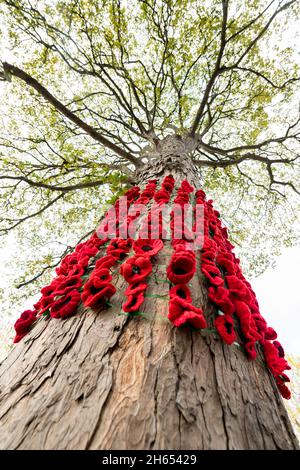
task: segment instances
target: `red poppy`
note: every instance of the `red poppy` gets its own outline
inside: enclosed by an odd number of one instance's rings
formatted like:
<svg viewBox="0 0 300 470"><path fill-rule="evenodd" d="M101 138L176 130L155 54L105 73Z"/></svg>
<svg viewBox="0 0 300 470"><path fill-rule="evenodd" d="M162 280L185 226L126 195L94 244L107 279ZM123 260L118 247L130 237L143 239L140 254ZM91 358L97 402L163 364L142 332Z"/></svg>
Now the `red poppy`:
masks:
<svg viewBox="0 0 300 470"><path fill-rule="evenodd" d="M184 300L189 303L192 302L191 294L189 289L188 288L185 284L177 284L170 289L169 294L170 298L178 297Z"/></svg>
<svg viewBox="0 0 300 470"><path fill-rule="evenodd" d="M87 307L94 308L104 303L115 294L116 288L109 282L103 281L99 278L95 276L91 276L89 280L85 284L81 297L83 304Z"/></svg>
<svg viewBox="0 0 300 470"><path fill-rule="evenodd" d="M283 358L285 355L284 350L280 342L276 341L273 341L273 345L275 346L278 351L278 353L279 357Z"/></svg>
<svg viewBox="0 0 300 470"><path fill-rule="evenodd" d="M172 183L167 181L163 183L162 184L162 189L168 192L169 193L171 193L172 192L174 187L174 183Z"/></svg>
<svg viewBox="0 0 300 470"><path fill-rule="evenodd" d="M141 305L143 304L144 300L144 296L143 292L139 292L133 295L129 295L125 303L123 303L122 308L124 312L134 312L138 311Z"/></svg>
<svg viewBox="0 0 300 470"><path fill-rule="evenodd" d="M80 276L69 276L57 283L55 289L54 294L55 296L65 294L70 291L75 289L79 289L80 288L82 284L82 280Z"/></svg>
<svg viewBox="0 0 300 470"><path fill-rule="evenodd" d="M287 386L279 381L278 380L277 384L279 391L283 398L288 399L292 398L291 397L291 393Z"/></svg>
<svg viewBox="0 0 300 470"><path fill-rule="evenodd" d="M203 315L203 311L199 308L195 307L179 297L172 297L169 302L169 310L168 319L177 327L189 323L198 328L206 328L206 321Z"/></svg>
<svg viewBox="0 0 300 470"><path fill-rule="evenodd" d="M97 279L102 281L109 282L112 280L112 276L108 268L95 268L94 270L91 274L90 278L92 277L96 277Z"/></svg>
<svg viewBox="0 0 300 470"><path fill-rule="evenodd" d="M170 198L170 195L166 190L162 189L158 191L157 191L154 196L154 200L158 203L164 202L168 202Z"/></svg>
<svg viewBox="0 0 300 470"><path fill-rule="evenodd" d="M140 282L133 284L129 284L126 290L125 291L125 295L128 296L137 294L146 290L148 286L145 282Z"/></svg>
<svg viewBox="0 0 300 470"><path fill-rule="evenodd" d="M265 339L270 340L276 340L277 338L277 334L275 330L271 327L268 327L265 332Z"/></svg>
<svg viewBox="0 0 300 470"><path fill-rule="evenodd" d="M185 284L189 282L195 274L196 270L196 265L195 256L193 252L189 251L176 251L172 256L169 264L167 268L167 275L169 280L174 284Z"/></svg>
<svg viewBox="0 0 300 470"><path fill-rule="evenodd" d="M40 304L39 315L40 315L48 310L53 304L55 301L53 293L52 295L46 296L42 296L42 298L40 300Z"/></svg>
<svg viewBox="0 0 300 470"><path fill-rule="evenodd" d="M232 276L224 276L231 294L233 297L243 301L247 302L251 300L251 296L249 291L245 283L236 276L234 275L230 275Z"/></svg>
<svg viewBox="0 0 300 470"><path fill-rule="evenodd" d="M14 326L15 332L16 330L16 335L14 339L14 343L18 342L27 334L30 329L31 325L36 321L36 317L37 313L34 309L34 311L30 310L25 310L21 315L15 323Z"/></svg>
<svg viewBox="0 0 300 470"><path fill-rule="evenodd" d="M206 195L204 191L200 189L198 190L197 190L195 194L196 198L202 198L204 200L206 199Z"/></svg>
<svg viewBox="0 0 300 470"><path fill-rule="evenodd" d="M245 302L241 301L235 301L235 312L240 321L241 329L246 339L255 341L262 338L257 330L255 322L252 317L251 312L248 306Z"/></svg>
<svg viewBox="0 0 300 470"><path fill-rule="evenodd" d="M214 324L219 334L224 341L226 343L230 345L236 340L236 334L234 330L234 322L231 316L229 315L218 315L214 322Z"/></svg>
<svg viewBox="0 0 300 470"><path fill-rule="evenodd" d="M223 313L227 315L231 315L234 311L235 308L233 303L232 302L231 303L229 290L221 286L217 286L219 287L209 287L208 290L208 297L212 302L218 306Z"/></svg>
<svg viewBox="0 0 300 470"><path fill-rule="evenodd" d="M210 264L204 263L202 263L201 268L202 272L212 285L219 286L223 285L224 281L222 277L221 278L221 273L219 269L215 266Z"/></svg>
<svg viewBox="0 0 300 470"><path fill-rule="evenodd" d="M255 347L256 341L252 340L245 342L245 347L246 353L248 357L250 360L254 360L257 356L257 351Z"/></svg>
<svg viewBox="0 0 300 470"><path fill-rule="evenodd" d="M163 248L163 244L162 240L157 239L151 240L153 239L137 239L133 244L133 249L137 255L142 255L153 256L157 255L159 251Z"/></svg>
<svg viewBox="0 0 300 470"><path fill-rule="evenodd" d="M95 265L95 269L102 268L110 268L116 263L116 259L111 255L107 255L97 260Z"/></svg>
<svg viewBox="0 0 300 470"><path fill-rule="evenodd" d="M149 257L145 256L136 255L126 260L121 266L120 272L128 283L132 284L137 283L143 280L149 276L152 271L152 265Z"/></svg>
<svg viewBox="0 0 300 470"><path fill-rule="evenodd" d="M124 193L124 197L125 195L128 201L132 201L138 196L140 192L140 188L137 186L131 188Z"/></svg>
<svg viewBox="0 0 300 470"><path fill-rule="evenodd" d="M194 187L190 185L190 184L187 180L183 180L181 184L181 189L186 192L190 193L194 191Z"/></svg>
<svg viewBox="0 0 300 470"><path fill-rule="evenodd" d="M184 325L188 323L194 326L195 328L200 329L206 328L207 324L205 318L201 315L198 314L193 311L189 311L187 310L182 313L180 317L173 321L174 326L179 327Z"/></svg>
<svg viewBox="0 0 300 470"><path fill-rule="evenodd" d="M77 290L73 290L68 292L60 298L53 303L50 310L50 314L52 318L64 318L72 315L75 313L80 302L80 294Z"/></svg>
<svg viewBox="0 0 300 470"><path fill-rule="evenodd" d="M237 268L235 264L224 256L223 254L219 254L216 259L217 263L222 269L225 275L235 275L237 270Z"/></svg>

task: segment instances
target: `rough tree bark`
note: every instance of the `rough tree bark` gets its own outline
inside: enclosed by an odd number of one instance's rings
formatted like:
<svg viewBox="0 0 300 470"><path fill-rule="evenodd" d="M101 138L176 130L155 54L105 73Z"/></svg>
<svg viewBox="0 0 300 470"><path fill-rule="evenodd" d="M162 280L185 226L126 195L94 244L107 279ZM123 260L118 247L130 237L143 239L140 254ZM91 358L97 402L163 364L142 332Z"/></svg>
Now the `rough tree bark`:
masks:
<svg viewBox="0 0 300 470"><path fill-rule="evenodd" d="M41 317L29 335L15 347L0 367L0 448L5 449L295 449L298 445L283 403L273 378L260 360L248 361L243 352L211 336L203 337L200 332L186 327L177 330L165 318L168 307L168 298L147 298L142 307L146 317L130 318L119 314L126 282L118 275L114 280L117 286L117 293L113 298L113 308L98 313L81 307L75 316L65 320L49 320ZM171 171L176 178L187 178L199 187L197 176L188 156L194 143L172 137L158 145L150 165L141 169L137 176L141 185L149 178L162 176ZM208 315L212 308L208 304L202 275L199 269L192 282L195 305L201 306ZM165 279L170 250L167 246L160 254L155 269L158 279ZM168 284L152 278L147 293L168 294Z"/></svg>

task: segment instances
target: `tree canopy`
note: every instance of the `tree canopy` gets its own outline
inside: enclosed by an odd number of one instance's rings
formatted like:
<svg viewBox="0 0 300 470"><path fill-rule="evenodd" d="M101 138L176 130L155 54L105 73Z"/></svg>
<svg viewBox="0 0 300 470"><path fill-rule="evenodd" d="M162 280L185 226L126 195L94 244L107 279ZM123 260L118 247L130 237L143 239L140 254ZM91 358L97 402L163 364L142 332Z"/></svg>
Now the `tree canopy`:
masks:
<svg viewBox="0 0 300 470"><path fill-rule="evenodd" d="M198 169L203 188L214 198L225 216L224 223L229 226L232 240L247 262L249 275L263 271L281 247L290 245L296 241L296 207L300 190L298 184L299 168L300 114L298 96L300 74L294 29L299 15L299 3L295 0L211 1L193 0L0 0L1 49L0 54L1 129L0 134L0 235L16 245L11 278L19 289L11 291L11 299L20 301L36 290L70 249L93 230L103 210L103 202L112 202L134 179L134 171L148 160L148 148L169 133L195 139L196 145L191 157Z"/></svg>

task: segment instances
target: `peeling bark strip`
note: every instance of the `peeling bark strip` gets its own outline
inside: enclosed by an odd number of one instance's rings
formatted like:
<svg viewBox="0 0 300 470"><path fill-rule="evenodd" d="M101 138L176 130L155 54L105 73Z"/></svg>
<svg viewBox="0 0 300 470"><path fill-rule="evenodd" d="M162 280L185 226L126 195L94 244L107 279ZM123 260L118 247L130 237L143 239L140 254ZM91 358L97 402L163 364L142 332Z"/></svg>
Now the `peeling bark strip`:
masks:
<svg viewBox="0 0 300 470"><path fill-rule="evenodd" d="M143 316L132 318L126 315L120 315L126 284L121 275L116 277L117 292L112 301L112 307L106 311L97 312L81 307L75 316L61 321L51 321L41 316L34 328L12 351L0 368L0 449L231 449L297 449L298 445L276 384L262 361L248 361L243 352L233 346L228 346L215 336L203 336L200 332L186 327L177 330L167 320L169 285L166 278L166 269L172 252L170 244L165 243L164 249L159 253L147 291L147 296L141 308ZM158 154L150 167L141 170L137 176L142 182L170 171L178 178L188 178L191 183L197 183L197 176L186 151L180 139L167 139L167 144ZM195 305L201 306L208 317L213 308L209 305L203 276L198 265L191 287Z"/></svg>

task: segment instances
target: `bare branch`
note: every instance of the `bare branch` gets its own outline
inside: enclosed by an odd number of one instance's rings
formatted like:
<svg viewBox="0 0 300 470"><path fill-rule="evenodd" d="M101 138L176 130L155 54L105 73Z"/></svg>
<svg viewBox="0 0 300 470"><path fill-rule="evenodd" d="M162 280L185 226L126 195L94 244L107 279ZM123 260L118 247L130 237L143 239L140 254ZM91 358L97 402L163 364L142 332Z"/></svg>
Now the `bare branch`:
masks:
<svg viewBox="0 0 300 470"><path fill-rule="evenodd" d="M42 85L35 79L21 69L6 62L3 62L4 75L3 73L2 76L11 75L19 78L33 88L60 112L84 131L95 140L99 142L119 155L125 158L136 166L140 166L141 162L135 157L110 141L88 124L71 111L62 103L57 99Z"/></svg>

